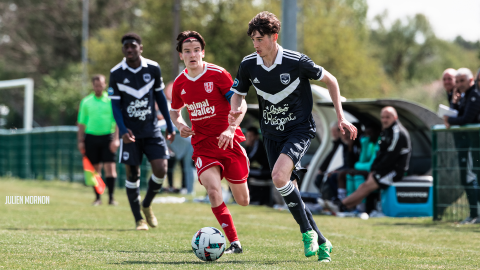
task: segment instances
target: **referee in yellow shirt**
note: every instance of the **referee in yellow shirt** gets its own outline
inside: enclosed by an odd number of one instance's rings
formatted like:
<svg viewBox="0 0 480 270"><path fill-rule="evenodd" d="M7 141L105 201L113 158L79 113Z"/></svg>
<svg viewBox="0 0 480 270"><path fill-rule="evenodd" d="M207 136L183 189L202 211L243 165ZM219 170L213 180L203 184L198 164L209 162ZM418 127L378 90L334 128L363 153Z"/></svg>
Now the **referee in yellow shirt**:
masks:
<svg viewBox="0 0 480 270"><path fill-rule="evenodd" d="M105 173L106 186L108 187L110 205L118 205L114 198L114 190L117 174L116 175L115 158L116 152L119 145L118 129L112 111L111 102L106 91L103 90L106 89L105 76L101 75L96 75L92 77L92 81L94 92L83 99L80 104L78 118L78 148L81 153L86 155L94 167L96 171L100 173L103 165ZM93 203L94 207L102 203L100 195L94 190L96 194L96 199Z"/></svg>

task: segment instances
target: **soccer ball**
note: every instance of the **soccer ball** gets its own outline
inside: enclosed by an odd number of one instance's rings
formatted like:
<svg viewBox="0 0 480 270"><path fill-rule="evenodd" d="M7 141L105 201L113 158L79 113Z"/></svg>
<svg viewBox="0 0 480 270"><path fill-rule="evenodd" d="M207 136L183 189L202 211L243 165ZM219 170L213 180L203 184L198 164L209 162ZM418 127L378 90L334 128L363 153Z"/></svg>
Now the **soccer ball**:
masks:
<svg viewBox="0 0 480 270"><path fill-rule="evenodd" d="M217 229L213 227L204 227L195 233L192 239L192 247L193 251L198 258L204 261L214 261L218 259L223 255L225 248L226 243L224 235Z"/></svg>

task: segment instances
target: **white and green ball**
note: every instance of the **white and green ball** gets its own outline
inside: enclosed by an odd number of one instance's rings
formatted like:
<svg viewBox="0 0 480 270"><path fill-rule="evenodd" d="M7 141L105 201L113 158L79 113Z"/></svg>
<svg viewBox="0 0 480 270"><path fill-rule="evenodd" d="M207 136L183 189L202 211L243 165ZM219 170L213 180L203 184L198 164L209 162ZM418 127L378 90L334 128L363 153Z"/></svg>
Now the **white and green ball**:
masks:
<svg viewBox="0 0 480 270"><path fill-rule="evenodd" d="M195 233L192 239L192 247L193 251L198 258L204 261L214 261L218 259L223 255L225 248L226 243L225 238L221 231L213 227L204 227Z"/></svg>

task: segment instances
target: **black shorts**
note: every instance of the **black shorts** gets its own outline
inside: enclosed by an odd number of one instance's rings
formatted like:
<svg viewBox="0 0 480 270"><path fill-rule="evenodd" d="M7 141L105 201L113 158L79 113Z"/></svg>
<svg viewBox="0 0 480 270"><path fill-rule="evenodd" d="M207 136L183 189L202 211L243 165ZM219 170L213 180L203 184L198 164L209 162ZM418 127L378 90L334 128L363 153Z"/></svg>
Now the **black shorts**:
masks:
<svg viewBox="0 0 480 270"><path fill-rule="evenodd" d="M115 157L116 153L112 153L109 146L113 139L113 134L105 135L99 135L101 136L86 134L85 137L85 154L92 164L96 164L110 162L115 162Z"/></svg>
<svg viewBox="0 0 480 270"><path fill-rule="evenodd" d="M269 164L271 171L273 171L274 166L279 157L281 153L285 154L291 158L294 165L294 169L290 178L292 181L296 179L300 180L300 172L305 172L307 169L301 166L301 160L307 151L311 144L311 139L314 138L314 134L306 133L295 133L297 134L292 134L287 138L280 142L275 141L264 137L263 140L266 151Z"/></svg>
<svg viewBox="0 0 480 270"><path fill-rule="evenodd" d="M121 139L120 145L120 149L119 156L120 154L119 162L123 163L128 165L137 166L141 165L144 153L149 161L157 159L169 159L169 154L165 139L162 137L157 137L155 138L139 138L135 139L135 142L126 144Z"/></svg>
<svg viewBox="0 0 480 270"><path fill-rule="evenodd" d="M392 185L395 182L401 181L404 175L404 171L402 170L397 170L393 169L391 170L379 170L374 172L373 175L374 180L375 180L381 189L386 189Z"/></svg>

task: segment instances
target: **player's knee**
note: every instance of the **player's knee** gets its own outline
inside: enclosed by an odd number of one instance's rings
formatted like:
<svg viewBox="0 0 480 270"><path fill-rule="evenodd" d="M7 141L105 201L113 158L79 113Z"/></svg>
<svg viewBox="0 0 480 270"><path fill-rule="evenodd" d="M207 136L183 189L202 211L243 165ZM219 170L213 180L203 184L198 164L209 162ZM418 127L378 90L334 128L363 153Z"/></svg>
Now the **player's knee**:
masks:
<svg viewBox="0 0 480 270"><path fill-rule="evenodd" d="M250 201L250 200L249 196L245 196L247 197L242 197L237 200L236 198L237 205L238 204L242 206L248 206Z"/></svg>
<svg viewBox="0 0 480 270"><path fill-rule="evenodd" d="M274 184L277 188L282 187L286 185L287 185L290 180L289 176L287 177L283 172L277 171L273 171L272 174L272 179L274 183Z"/></svg>
<svg viewBox="0 0 480 270"><path fill-rule="evenodd" d="M158 168L155 170L153 172L154 175L159 178L164 178L166 174L167 170L166 166L165 168Z"/></svg>
<svg viewBox="0 0 480 270"><path fill-rule="evenodd" d="M222 192L221 189L213 188L207 188L207 192L209 197L211 201L216 201L217 199L221 199L223 200Z"/></svg>
<svg viewBox="0 0 480 270"><path fill-rule="evenodd" d="M239 204L242 206L248 206L250 201L250 198L248 197L243 200L243 203Z"/></svg>

